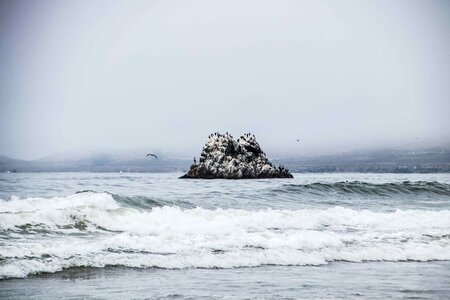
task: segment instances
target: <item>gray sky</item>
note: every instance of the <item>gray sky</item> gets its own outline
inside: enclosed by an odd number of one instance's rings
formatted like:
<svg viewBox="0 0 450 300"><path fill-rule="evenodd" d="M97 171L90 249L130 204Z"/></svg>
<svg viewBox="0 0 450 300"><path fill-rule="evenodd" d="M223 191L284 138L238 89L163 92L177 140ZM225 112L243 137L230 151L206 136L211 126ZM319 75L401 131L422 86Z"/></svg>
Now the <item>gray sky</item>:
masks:
<svg viewBox="0 0 450 300"><path fill-rule="evenodd" d="M350 1L233 1L8 1L0 0L0 154L18 158L32 159L63 151L84 151L146 147L188 156L198 154L208 134L215 131L228 131L236 136L249 131L254 132L268 155L289 156L344 151L363 148L433 146L450 144L450 1Z"/></svg>

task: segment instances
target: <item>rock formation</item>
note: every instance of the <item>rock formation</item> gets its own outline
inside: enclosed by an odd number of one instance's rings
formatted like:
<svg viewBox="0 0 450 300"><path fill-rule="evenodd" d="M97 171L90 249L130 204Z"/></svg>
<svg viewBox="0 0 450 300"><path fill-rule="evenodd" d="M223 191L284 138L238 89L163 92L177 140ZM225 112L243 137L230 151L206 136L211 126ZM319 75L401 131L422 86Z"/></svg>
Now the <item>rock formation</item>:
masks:
<svg viewBox="0 0 450 300"><path fill-rule="evenodd" d="M276 167L269 161L256 140L255 136L249 133L243 135L235 141L228 132L224 135L217 133L210 135L202 151L198 163L194 158L194 163L192 164L188 173L179 178L193 178L212 179L216 178L229 179L245 179L268 178L293 178L292 174L282 166Z"/></svg>

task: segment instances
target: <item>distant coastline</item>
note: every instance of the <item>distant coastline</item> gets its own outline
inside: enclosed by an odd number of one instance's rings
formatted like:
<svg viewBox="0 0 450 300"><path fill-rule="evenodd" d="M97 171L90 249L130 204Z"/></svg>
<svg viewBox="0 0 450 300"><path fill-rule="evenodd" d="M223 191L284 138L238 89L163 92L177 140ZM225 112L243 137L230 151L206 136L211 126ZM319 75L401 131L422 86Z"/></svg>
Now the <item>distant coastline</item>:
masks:
<svg viewBox="0 0 450 300"><path fill-rule="evenodd" d="M369 173L446 173L450 172L450 150L438 148L414 151L408 150L387 150L351 152L342 154L310 157L274 159L274 163L284 165L295 173L327 173L346 172ZM191 160L180 158L163 158L156 160L141 158L118 159L108 154L85 157L80 159L54 160L50 158L43 160L34 160L30 161L10 158L5 156L0 156L0 172L120 172L162 173L169 172L186 172L191 164Z"/></svg>
<svg viewBox="0 0 450 300"><path fill-rule="evenodd" d="M312 172L316 173L345 172L368 173L450 173L450 150L438 148L423 150L390 150L364 151L352 152L339 155L331 155L290 159L286 159L274 160L274 162L284 164L292 171L298 173L305 173Z"/></svg>

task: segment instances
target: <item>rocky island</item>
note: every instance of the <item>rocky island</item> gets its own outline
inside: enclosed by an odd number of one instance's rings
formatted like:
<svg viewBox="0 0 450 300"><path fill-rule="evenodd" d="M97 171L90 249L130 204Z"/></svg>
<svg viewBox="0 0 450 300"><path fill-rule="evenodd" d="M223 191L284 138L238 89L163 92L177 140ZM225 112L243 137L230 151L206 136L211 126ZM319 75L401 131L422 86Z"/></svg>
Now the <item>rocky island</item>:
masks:
<svg viewBox="0 0 450 300"><path fill-rule="evenodd" d="M236 141L229 133L223 134L215 133L210 135L202 151L198 163L194 157L194 161L188 173L179 178L210 179L247 179L270 178L293 178L292 174L287 169L282 166L276 167L270 162L256 140L255 136L249 133L242 135Z"/></svg>

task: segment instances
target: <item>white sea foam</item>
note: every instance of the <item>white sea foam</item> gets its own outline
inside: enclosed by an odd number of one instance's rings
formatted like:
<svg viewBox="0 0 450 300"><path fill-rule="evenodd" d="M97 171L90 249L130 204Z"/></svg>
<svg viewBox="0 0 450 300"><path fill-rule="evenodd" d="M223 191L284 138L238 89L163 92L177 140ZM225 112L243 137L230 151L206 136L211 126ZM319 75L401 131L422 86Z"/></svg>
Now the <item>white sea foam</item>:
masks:
<svg viewBox="0 0 450 300"><path fill-rule="evenodd" d="M21 277L40 272L55 272L69 267L80 266L102 267L108 265L139 267L183 268L191 267L212 268L228 268L244 266L258 266L266 264L287 265L319 265L338 260L353 261L450 260L450 210L399 210L392 212L378 212L337 207L325 209L280 210L268 209L263 210L219 209L212 210L201 208L187 209L165 206L147 210L123 206L107 193L82 193L66 197L47 199L40 198L12 199L8 201L0 201L0 231L7 237L0 240L0 278Z"/></svg>

